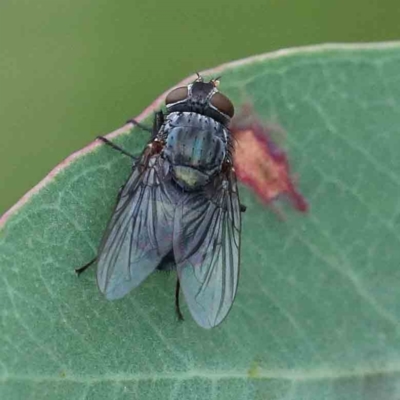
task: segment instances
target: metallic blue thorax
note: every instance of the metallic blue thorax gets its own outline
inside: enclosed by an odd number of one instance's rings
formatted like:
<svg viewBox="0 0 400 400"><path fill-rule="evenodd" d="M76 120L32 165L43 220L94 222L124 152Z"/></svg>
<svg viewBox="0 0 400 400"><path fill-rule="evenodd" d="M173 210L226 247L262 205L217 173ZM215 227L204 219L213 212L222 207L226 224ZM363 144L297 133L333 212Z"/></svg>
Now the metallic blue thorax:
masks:
<svg viewBox="0 0 400 400"><path fill-rule="evenodd" d="M227 151L229 132L225 126L211 118L194 112L173 112L168 115L161 133L165 142L165 146L163 150L163 155L170 163L172 167L172 173L175 180L180 186L187 190L195 190L209 183L212 177L221 170L221 166L225 159Z"/></svg>

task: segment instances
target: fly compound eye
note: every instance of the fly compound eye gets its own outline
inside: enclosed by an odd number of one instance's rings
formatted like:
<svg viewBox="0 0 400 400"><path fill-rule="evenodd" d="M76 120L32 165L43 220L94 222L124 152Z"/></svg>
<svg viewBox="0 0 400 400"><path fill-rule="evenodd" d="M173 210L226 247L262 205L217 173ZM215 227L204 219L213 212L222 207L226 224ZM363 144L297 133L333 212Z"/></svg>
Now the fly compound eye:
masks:
<svg viewBox="0 0 400 400"><path fill-rule="evenodd" d="M234 107L231 101L225 96L219 92L217 92L212 96L210 101L211 105L224 114L230 116L228 117L232 118L234 114Z"/></svg>
<svg viewBox="0 0 400 400"><path fill-rule="evenodd" d="M180 87L171 91L167 96L165 101L166 105L176 103L185 100L188 96L188 88L186 87Z"/></svg>

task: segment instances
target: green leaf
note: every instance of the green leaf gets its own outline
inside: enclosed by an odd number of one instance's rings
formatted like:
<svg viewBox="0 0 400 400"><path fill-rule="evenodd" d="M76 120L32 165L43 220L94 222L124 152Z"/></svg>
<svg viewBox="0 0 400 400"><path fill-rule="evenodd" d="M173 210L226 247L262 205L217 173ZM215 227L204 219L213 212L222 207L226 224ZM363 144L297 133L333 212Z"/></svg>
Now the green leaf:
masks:
<svg viewBox="0 0 400 400"><path fill-rule="evenodd" d="M94 143L67 159L1 219L0 238L0 399L285 399L325 399L329 400L398 399L400 395L400 110L400 43L366 45L333 45L283 51L221 66L208 74L222 74L221 89L238 104L250 100L262 117L283 127L287 133L286 146L301 189L310 204L310 213L304 216L287 208L284 222L264 206L248 191L241 186L241 197L248 211L243 215L241 276L238 295L231 313L221 326L209 331L199 328L184 309L187 321L178 324L174 314L174 274L156 273L122 300L108 303L97 290L94 268L77 279L73 268L88 262L94 255L119 188L129 174L131 161L108 147ZM147 134L128 125L108 137L129 151L138 152L146 142ZM159 100L139 118L147 118L161 104Z"/></svg>

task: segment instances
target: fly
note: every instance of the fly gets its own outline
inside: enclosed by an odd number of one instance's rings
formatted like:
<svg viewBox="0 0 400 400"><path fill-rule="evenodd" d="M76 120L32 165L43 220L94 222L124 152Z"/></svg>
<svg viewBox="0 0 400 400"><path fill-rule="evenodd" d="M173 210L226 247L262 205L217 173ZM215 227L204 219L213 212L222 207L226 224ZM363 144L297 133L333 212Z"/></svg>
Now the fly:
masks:
<svg viewBox="0 0 400 400"><path fill-rule="evenodd" d="M151 132L151 139L135 163L131 175L119 193L114 211L104 234L96 258L76 271L80 273L97 261L97 281L100 291L110 300L121 298L144 281L155 270L177 270L175 305L178 317L182 319L179 303L179 291L182 290L189 309L194 319L201 327L209 329L218 325L224 320L230 310L236 295L239 274L241 219L241 214L246 208L240 204L235 172L232 159L233 145L232 135L228 127L235 110L232 102L218 90L218 79L213 79L206 83L200 75L192 84L172 90L165 99L166 112L158 111L155 115ZM101 136L102 141L125 154L132 155Z"/></svg>

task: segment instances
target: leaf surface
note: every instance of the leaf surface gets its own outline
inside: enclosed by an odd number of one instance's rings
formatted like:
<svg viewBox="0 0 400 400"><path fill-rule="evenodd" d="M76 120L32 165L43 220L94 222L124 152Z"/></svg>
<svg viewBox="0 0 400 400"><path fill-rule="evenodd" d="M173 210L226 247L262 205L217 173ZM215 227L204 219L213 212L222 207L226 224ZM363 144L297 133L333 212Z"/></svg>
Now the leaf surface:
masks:
<svg viewBox="0 0 400 400"><path fill-rule="evenodd" d="M400 156L400 43L366 45L331 45L279 52L221 66L207 74L222 74L221 89L237 104L250 100L261 117L283 126L292 170L298 174L300 189L311 205L306 217L287 208L285 222L264 207L252 193L241 187L241 200L248 208L243 217L241 274L237 299L229 316L220 327L209 331L198 328L184 307L185 323L177 323L174 313L174 274L155 273L141 286L119 301L109 302L98 292L93 268L77 279L73 270L93 258L113 206L118 189L130 173L131 160L103 145L93 144L67 159L2 218L0 225L0 398L5 399L236 399L325 400L398 399L400 395ZM147 140L147 134L128 125L108 137L132 153L138 153ZM144 120L161 104L159 100L139 118Z"/></svg>

